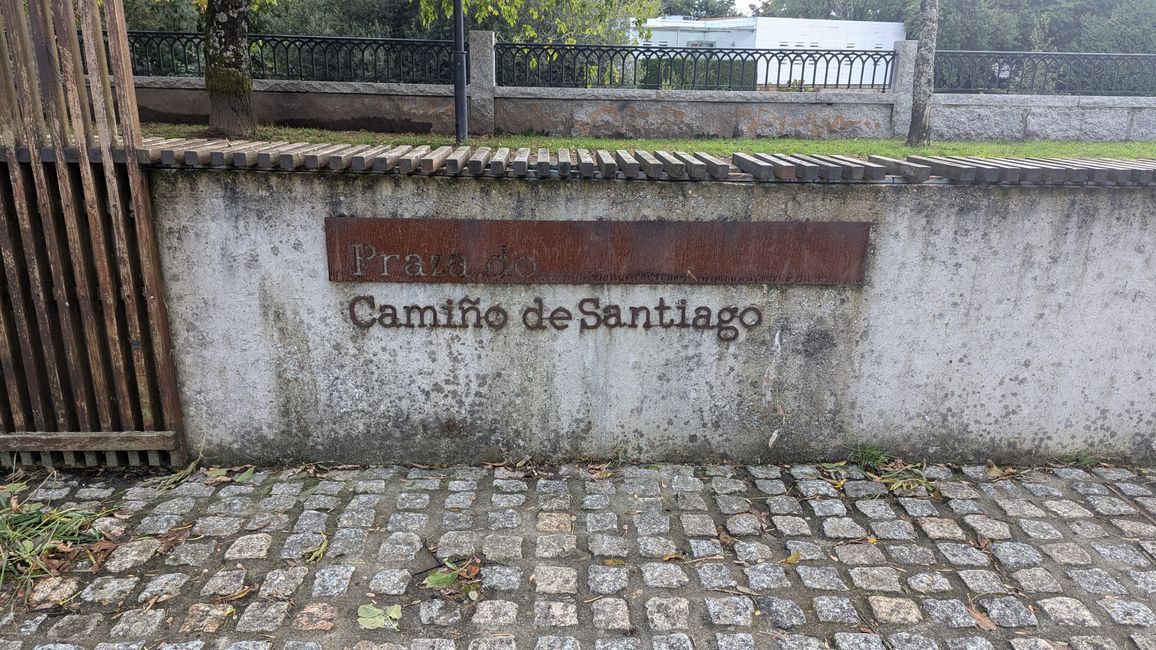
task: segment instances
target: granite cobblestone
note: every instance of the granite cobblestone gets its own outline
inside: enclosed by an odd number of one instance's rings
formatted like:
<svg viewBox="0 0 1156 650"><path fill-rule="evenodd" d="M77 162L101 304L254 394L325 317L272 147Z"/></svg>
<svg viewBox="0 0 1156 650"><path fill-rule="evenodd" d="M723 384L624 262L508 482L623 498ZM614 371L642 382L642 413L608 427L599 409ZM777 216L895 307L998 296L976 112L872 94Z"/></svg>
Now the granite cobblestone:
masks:
<svg viewBox="0 0 1156 650"><path fill-rule="evenodd" d="M57 503L88 503L119 512L97 526L117 547L94 573L78 571L40 581L29 595L29 606L0 617L0 650L150 648L470 650L1027 650L1156 650L1156 501L1149 472L1106 467L1026 469L994 481L983 466L925 468L931 484L896 495L852 465L567 467L341 468L313 475L292 469L259 471L245 484L209 485L194 479L169 490L113 479L65 478L44 485L32 496ZM356 623L360 605L402 606L397 630L365 630ZM465 589L431 589L425 579L445 564L480 567Z"/></svg>

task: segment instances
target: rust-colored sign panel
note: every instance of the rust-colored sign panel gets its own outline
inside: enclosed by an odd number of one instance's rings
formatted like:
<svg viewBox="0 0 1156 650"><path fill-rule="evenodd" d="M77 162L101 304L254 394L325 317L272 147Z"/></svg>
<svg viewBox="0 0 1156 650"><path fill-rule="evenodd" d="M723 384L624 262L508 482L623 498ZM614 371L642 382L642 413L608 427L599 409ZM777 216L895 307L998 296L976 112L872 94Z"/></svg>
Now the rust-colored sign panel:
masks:
<svg viewBox="0 0 1156 650"><path fill-rule="evenodd" d="M869 223L855 222L730 222L586 221L362 218L339 216L325 219L329 279L338 282L541 284L862 284L868 248Z"/></svg>

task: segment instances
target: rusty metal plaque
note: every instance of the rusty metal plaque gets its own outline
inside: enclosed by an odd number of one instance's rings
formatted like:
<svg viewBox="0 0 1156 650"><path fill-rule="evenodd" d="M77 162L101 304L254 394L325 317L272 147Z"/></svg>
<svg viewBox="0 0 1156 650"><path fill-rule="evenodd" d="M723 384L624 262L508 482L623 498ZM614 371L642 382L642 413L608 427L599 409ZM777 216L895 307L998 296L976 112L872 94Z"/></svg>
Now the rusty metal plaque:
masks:
<svg viewBox="0 0 1156 650"><path fill-rule="evenodd" d="M340 216L325 219L329 280L339 282L546 284L863 284L870 224L861 222L680 222L658 221L583 221L365 218Z"/></svg>

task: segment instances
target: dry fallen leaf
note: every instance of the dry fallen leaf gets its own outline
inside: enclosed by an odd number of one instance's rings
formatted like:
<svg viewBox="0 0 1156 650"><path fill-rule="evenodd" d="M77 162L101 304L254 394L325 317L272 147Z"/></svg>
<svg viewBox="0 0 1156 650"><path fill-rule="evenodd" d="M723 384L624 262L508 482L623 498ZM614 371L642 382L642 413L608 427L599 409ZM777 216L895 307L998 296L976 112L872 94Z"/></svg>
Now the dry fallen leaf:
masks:
<svg viewBox="0 0 1156 650"><path fill-rule="evenodd" d="M998 626L986 615L972 607L968 607L969 614L975 619L979 627L987 631L994 631L998 630Z"/></svg>

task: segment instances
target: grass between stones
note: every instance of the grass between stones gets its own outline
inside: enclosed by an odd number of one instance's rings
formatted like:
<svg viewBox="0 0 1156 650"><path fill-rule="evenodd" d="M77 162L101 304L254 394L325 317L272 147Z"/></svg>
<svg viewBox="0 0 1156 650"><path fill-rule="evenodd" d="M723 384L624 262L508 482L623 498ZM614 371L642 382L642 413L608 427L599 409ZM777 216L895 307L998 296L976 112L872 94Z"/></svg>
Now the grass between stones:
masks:
<svg viewBox="0 0 1156 650"><path fill-rule="evenodd" d="M950 141L936 142L922 148L905 147L900 139L828 139L822 140L765 138L701 139L639 139L537 136L533 135L508 135L510 136L471 137L468 144L474 146L521 148L633 150L696 151L725 156L735 152L837 154L861 157L876 155L902 158L908 155L936 155L1061 158L1150 158L1154 156L1152 142L1134 142L1029 141L1025 142L996 141L990 142ZM417 145L453 145L453 137L433 134L404 134L262 126L258 132L258 139L268 141L327 143ZM169 138L192 138L209 137L206 125L147 123L143 125L144 135Z"/></svg>
<svg viewBox="0 0 1156 650"><path fill-rule="evenodd" d="M11 476L9 482L0 486L0 498L3 502L0 511L0 590L14 584L17 591L26 595L34 580L66 570L76 559L107 555L116 545L100 548L102 536L91 526L103 513L69 508L59 509L36 503L22 502L19 496L29 488L29 482Z"/></svg>

